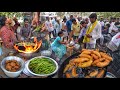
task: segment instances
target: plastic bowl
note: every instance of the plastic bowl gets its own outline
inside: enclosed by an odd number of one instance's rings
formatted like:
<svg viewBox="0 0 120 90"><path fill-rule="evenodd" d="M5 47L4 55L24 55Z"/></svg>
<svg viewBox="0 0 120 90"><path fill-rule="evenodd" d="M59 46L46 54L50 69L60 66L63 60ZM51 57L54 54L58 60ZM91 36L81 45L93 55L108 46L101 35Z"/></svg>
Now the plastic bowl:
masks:
<svg viewBox="0 0 120 90"><path fill-rule="evenodd" d="M14 78L19 76L23 70L25 66L23 59L20 58L15 56L9 56L5 58L4 58L1 63L1 68L8 77ZM5 61L7 61L8 60L14 60L18 61L21 65L21 67L18 71L14 72L7 71L5 68Z"/></svg>

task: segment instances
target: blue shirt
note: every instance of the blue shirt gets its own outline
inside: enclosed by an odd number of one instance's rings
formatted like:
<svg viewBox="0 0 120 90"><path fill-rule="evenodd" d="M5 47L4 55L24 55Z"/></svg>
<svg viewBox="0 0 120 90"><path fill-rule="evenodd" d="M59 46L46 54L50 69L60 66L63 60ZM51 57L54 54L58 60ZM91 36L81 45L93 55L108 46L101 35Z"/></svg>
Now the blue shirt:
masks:
<svg viewBox="0 0 120 90"><path fill-rule="evenodd" d="M58 36L51 45L53 47L58 47L62 44L59 42L61 39L62 38Z"/></svg>
<svg viewBox="0 0 120 90"><path fill-rule="evenodd" d="M66 25L69 33L71 31L72 21L73 20L68 20L66 23Z"/></svg>

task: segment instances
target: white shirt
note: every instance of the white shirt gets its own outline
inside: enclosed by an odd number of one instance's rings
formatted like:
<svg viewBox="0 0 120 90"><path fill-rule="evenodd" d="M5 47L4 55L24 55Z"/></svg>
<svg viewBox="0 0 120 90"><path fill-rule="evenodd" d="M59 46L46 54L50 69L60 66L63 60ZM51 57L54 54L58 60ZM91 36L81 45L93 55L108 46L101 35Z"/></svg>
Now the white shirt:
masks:
<svg viewBox="0 0 120 90"><path fill-rule="evenodd" d="M62 22L62 30L67 30L66 22Z"/></svg>
<svg viewBox="0 0 120 90"><path fill-rule="evenodd" d="M99 23L102 25L100 26L104 26L104 22L103 21L99 21Z"/></svg>
<svg viewBox="0 0 120 90"><path fill-rule="evenodd" d="M90 34L92 37L91 39L90 37L90 44L96 44L96 40L100 38L101 36L102 31L101 30L101 23L100 25L99 21L93 30Z"/></svg>
<svg viewBox="0 0 120 90"><path fill-rule="evenodd" d="M109 22L106 22L105 25L110 24Z"/></svg>
<svg viewBox="0 0 120 90"><path fill-rule="evenodd" d="M56 22L54 28L56 29L56 33L59 33L57 32L61 31L61 25Z"/></svg>
<svg viewBox="0 0 120 90"><path fill-rule="evenodd" d="M53 25L54 26L56 22L54 18L51 20Z"/></svg>
<svg viewBox="0 0 120 90"><path fill-rule="evenodd" d="M62 30L64 30L63 34L64 32L64 36L62 37L64 37L68 36L67 29L66 22L62 22Z"/></svg>
<svg viewBox="0 0 120 90"><path fill-rule="evenodd" d="M118 33L114 36L113 37L111 41L118 47L119 47L120 43L120 38L118 38L118 35L120 37L120 32Z"/></svg>
<svg viewBox="0 0 120 90"><path fill-rule="evenodd" d="M45 24L46 27L49 32L53 31L54 29L51 21L46 21Z"/></svg>
<svg viewBox="0 0 120 90"><path fill-rule="evenodd" d="M109 33L113 32L111 31L113 30L118 31L118 29L115 25L114 26L115 22L112 22L109 29Z"/></svg>
<svg viewBox="0 0 120 90"><path fill-rule="evenodd" d="M17 29L17 34L20 34L21 27L19 26Z"/></svg>

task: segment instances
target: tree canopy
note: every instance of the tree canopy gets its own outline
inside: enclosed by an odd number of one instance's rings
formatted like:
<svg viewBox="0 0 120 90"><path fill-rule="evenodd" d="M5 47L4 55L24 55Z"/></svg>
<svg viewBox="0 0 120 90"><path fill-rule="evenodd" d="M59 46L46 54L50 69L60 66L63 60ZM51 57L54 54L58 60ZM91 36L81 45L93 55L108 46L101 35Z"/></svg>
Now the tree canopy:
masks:
<svg viewBox="0 0 120 90"><path fill-rule="evenodd" d="M0 12L0 16L3 16L4 15L11 18L15 16L18 18L23 16L23 12Z"/></svg>

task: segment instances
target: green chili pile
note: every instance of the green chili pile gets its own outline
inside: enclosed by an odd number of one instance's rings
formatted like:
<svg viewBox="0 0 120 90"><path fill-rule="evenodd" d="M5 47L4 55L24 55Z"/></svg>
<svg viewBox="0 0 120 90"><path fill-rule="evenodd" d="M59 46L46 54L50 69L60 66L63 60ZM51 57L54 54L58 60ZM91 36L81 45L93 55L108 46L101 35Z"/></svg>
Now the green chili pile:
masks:
<svg viewBox="0 0 120 90"><path fill-rule="evenodd" d="M33 59L31 62L30 60L29 66L30 70L35 73L38 74L49 74L55 71L56 67L55 63L51 60L47 58L37 58Z"/></svg>

